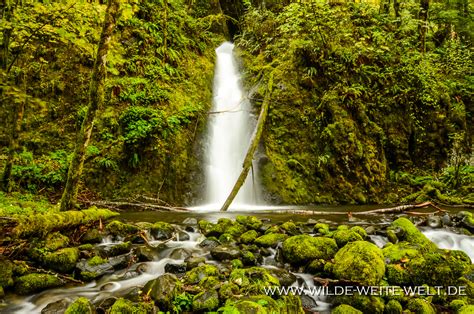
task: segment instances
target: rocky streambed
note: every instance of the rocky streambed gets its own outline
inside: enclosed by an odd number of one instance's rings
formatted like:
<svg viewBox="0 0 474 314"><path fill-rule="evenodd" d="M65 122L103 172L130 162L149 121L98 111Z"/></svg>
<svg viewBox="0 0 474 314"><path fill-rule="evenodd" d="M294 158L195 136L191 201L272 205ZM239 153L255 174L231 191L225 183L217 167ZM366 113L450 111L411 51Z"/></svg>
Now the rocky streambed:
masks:
<svg viewBox="0 0 474 314"><path fill-rule="evenodd" d="M282 221L246 215L218 219L214 222L188 217L179 223L151 222L98 221L41 235L36 235L12 245L20 246L0 259L1 313L156 313L160 311L175 313L217 312L222 313L302 313L306 312L335 313L474 313L474 238L471 234L474 230L473 214L465 211L458 213L416 217L400 217L384 216L381 223L370 223L361 219L340 223L300 216ZM379 290L360 290L365 287Z"/></svg>

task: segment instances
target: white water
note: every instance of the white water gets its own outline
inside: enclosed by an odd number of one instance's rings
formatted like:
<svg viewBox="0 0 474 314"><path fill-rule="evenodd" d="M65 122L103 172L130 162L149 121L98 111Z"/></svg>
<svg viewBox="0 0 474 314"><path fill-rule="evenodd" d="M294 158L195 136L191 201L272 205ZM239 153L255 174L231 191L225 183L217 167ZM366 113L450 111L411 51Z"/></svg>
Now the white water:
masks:
<svg viewBox="0 0 474 314"><path fill-rule="evenodd" d="M249 102L245 99L240 80L240 76L235 58L233 53L234 45L227 42L216 49L217 59L215 71L213 94L213 106L209 121L208 139L206 149L206 205L199 208L219 209L225 201L240 174L245 156L254 126L254 121L251 116ZM258 185L254 183L251 172L233 202L232 207L237 208L251 204L256 204L258 198L256 189Z"/></svg>

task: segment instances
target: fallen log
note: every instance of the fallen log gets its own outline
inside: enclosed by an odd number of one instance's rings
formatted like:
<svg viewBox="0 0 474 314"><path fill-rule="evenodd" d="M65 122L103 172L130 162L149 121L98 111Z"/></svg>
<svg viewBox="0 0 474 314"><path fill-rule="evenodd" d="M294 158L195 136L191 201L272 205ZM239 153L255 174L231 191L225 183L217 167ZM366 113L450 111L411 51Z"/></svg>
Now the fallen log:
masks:
<svg viewBox="0 0 474 314"><path fill-rule="evenodd" d="M115 209L123 207L131 207L138 208L144 210L160 210L178 212L186 212L190 210L183 207L176 207L154 204L150 203L138 202L129 202L107 201L84 201L84 203L101 207Z"/></svg>

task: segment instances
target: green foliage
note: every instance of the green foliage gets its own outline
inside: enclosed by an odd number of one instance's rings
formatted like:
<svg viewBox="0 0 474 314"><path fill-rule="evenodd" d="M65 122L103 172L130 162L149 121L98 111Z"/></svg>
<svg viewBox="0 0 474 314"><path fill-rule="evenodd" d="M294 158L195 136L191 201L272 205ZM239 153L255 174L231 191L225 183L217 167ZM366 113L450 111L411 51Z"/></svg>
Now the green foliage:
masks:
<svg viewBox="0 0 474 314"><path fill-rule="evenodd" d="M172 303L173 305L173 311L177 313L180 313L184 311L190 311L192 308L193 296L190 294L185 292L178 295L174 298Z"/></svg>

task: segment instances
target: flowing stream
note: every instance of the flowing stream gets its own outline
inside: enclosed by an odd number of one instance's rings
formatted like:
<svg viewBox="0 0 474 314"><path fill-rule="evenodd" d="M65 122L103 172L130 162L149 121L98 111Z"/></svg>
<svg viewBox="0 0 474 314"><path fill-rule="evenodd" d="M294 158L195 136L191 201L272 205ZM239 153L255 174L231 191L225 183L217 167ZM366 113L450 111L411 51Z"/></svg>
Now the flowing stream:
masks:
<svg viewBox="0 0 474 314"><path fill-rule="evenodd" d="M250 140L252 131L255 123L250 113L250 103L246 100L241 83L237 63L233 53L234 44L227 42L216 49L217 60L215 71L213 95L213 107L209 121L208 136L206 150L206 199L207 207L219 208L225 202L242 170L242 165ZM258 197L258 184L253 184L255 176L250 173L233 202L233 207L238 208L250 204L256 204Z"/></svg>

